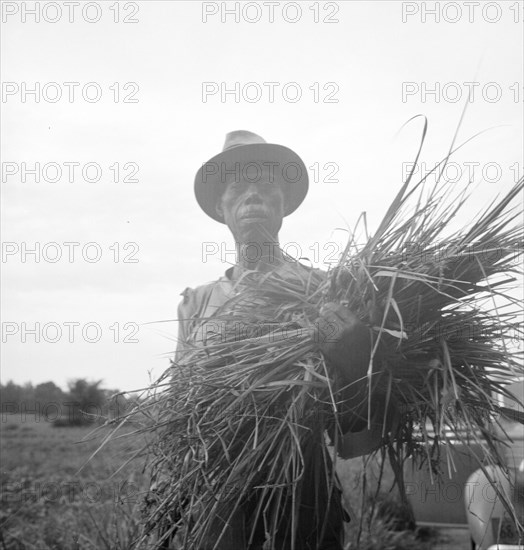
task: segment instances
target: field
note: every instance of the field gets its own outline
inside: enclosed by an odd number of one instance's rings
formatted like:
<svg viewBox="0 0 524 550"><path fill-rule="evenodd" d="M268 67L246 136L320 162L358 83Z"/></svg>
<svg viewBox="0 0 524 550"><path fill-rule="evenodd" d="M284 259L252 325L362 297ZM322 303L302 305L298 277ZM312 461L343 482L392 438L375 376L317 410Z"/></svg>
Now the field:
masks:
<svg viewBox="0 0 524 550"><path fill-rule="evenodd" d="M100 444L100 436L96 439L90 438L91 428L77 427L55 428L48 422L13 415L2 418L0 455L1 475L0 550L127 550L135 547L133 542L140 533L141 505L148 486L147 474L143 472L144 460L136 460L117 471L143 442L135 436L125 437L113 442L86 464L87 460ZM431 545L416 539L412 532L392 532L384 518L376 517L363 523L364 530L358 547L356 543L362 497L361 458L342 463L339 472L344 489L346 503L353 519L347 533L347 549L361 548L367 550L392 549L428 549ZM368 468L368 485L373 491L376 479L376 468ZM392 480L391 473L386 470L384 488L389 489Z"/></svg>
<svg viewBox="0 0 524 550"><path fill-rule="evenodd" d="M100 439L81 442L90 435L91 428L85 427L54 428L48 421L35 422L34 417L21 418L16 415L2 419L0 456L1 476L0 548L4 550L33 549L57 550L68 549L127 549L132 547L132 541L139 532L139 525L141 497L146 486L146 478L139 460L114 474L140 443L131 437L121 439L111 444L79 471L93 451L98 447Z"/></svg>

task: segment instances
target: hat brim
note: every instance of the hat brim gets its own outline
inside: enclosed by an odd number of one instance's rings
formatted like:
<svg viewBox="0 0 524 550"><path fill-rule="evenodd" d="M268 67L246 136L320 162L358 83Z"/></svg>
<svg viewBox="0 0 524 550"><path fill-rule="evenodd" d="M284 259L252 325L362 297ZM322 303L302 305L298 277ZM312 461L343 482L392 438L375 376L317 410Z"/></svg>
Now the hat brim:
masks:
<svg viewBox="0 0 524 550"><path fill-rule="evenodd" d="M295 211L302 202L307 194L309 181L306 167L301 158L293 151L287 147L275 144L263 143L238 146L222 152L210 159L197 172L194 186L196 198L201 208L212 218L221 223L225 223L223 218L217 213L216 206L226 188L228 178L234 178L247 176L248 181L256 181L260 169L269 168L275 183L280 185L284 195L284 216L288 215Z"/></svg>

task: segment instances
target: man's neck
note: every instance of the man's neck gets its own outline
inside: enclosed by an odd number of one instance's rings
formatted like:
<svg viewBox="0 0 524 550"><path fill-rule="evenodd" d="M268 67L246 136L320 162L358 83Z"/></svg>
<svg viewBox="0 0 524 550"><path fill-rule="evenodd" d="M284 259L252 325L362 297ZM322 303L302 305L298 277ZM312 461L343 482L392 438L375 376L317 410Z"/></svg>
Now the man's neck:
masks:
<svg viewBox="0 0 524 550"><path fill-rule="evenodd" d="M248 270L255 270L263 272L270 271L283 262L283 253L279 245L278 241L268 242L254 242L236 242L237 256L237 263L235 266L233 274L236 279L241 272Z"/></svg>

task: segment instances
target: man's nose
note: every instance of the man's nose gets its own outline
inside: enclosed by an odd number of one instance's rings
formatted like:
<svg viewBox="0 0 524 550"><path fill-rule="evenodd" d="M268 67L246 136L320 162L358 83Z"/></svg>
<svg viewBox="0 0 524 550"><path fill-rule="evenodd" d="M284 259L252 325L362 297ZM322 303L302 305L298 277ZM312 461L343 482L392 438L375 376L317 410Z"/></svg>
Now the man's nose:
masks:
<svg viewBox="0 0 524 550"><path fill-rule="evenodd" d="M259 204L263 202L259 187L258 186L254 184L250 184L246 192L247 194L246 201L245 199L246 204Z"/></svg>

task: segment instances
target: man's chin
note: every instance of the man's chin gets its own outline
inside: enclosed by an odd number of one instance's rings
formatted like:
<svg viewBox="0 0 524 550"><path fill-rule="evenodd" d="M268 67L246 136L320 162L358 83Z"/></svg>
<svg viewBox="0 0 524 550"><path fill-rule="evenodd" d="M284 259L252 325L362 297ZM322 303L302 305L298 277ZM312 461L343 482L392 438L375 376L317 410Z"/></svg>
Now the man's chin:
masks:
<svg viewBox="0 0 524 550"><path fill-rule="evenodd" d="M269 229L268 224L268 220L264 218L249 218L241 220L239 225L242 230L246 232L255 231L261 231L267 232Z"/></svg>
<svg viewBox="0 0 524 550"><path fill-rule="evenodd" d="M256 242L269 241L276 240L276 237L272 237L272 233L273 233L266 223L264 223L264 220L256 221L251 221L251 219L249 223L243 223L240 227L240 235L241 239L244 243L251 242Z"/></svg>

